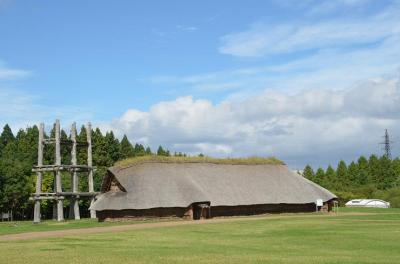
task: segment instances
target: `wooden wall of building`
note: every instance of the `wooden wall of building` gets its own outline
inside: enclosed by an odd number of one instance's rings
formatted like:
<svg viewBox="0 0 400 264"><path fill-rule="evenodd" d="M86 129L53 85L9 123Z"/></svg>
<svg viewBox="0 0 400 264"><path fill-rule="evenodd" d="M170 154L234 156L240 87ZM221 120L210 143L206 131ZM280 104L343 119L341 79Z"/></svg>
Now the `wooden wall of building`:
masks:
<svg viewBox="0 0 400 264"><path fill-rule="evenodd" d="M311 212L315 212L316 208L314 203L310 203L308 204L263 204L255 205L233 206L211 206L211 217L235 216L246 215L253 215L271 213L288 213ZM138 210L115 210L97 211L97 215L100 221L117 221L133 219L166 218L174 218L193 219L193 207L192 205L186 208L175 207L169 208L158 208ZM326 202L321 210L322 211L329 211L332 209L331 202Z"/></svg>

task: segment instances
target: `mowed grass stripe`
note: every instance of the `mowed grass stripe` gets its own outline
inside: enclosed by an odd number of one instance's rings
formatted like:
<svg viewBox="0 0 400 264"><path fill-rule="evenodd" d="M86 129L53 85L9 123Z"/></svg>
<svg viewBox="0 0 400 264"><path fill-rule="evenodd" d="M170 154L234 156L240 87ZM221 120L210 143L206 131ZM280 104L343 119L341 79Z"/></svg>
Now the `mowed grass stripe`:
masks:
<svg viewBox="0 0 400 264"><path fill-rule="evenodd" d="M128 226L127 229L131 228L136 229L141 227L136 227L136 225L143 224L152 224L159 225L159 223L167 223L164 225L171 225L171 223L198 224L200 222L180 219L154 219L130 221L114 222L98 222L97 220L87 219L77 221L73 220L68 220L63 222L49 221L45 221L39 224L34 224L30 221L10 222L4 222L0 223L0 241L8 238L9 237L20 237L18 236L9 236L14 234L41 233L41 237L46 231L50 235L53 233L49 231L59 231L66 230L66 234L68 235L67 230L81 229L82 233L89 229L89 233L93 233L91 229L97 228L98 232L105 231L109 228L113 231L117 231L118 227L115 226ZM289 213L285 214L274 214L250 216L219 218L210 219L203 223L213 223L216 221L231 221L250 220L264 218L272 219L286 217L336 217L339 215L332 214L310 213ZM372 213L350 212L346 212L345 216L354 215L354 216L361 215L368 215ZM75 231L71 231L71 235L75 233ZM60 232L52 232L57 234Z"/></svg>
<svg viewBox="0 0 400 264"><path fill-rule="evenodd" d="M164 219L145 221L134 221L102 223L98 225L94 221L91 227L87 228L85 223L81 226L76 223L72 224L69 229L62 225L52 225L50 222L43 226L43 231L39 231L29 232L28 223L23 223L27 226L23 229L26 232L7 233L0 236L0 241L20 240L27 239L66 236L80 234L87 234L111 232L122 232L132 230L162 227L167 227L181 225L209 224L236 221L249 221L261 219L278 219L286 217L326 217L330 215L318 214L306 213L308 214L292 214L270 215L265 215L257 216L217 218L199 221L172 219ZM30 224L34 227L35 227L35 224ZM64 227L59 230L58 227ZM110 224L108 226L103 224Z"/></svg>

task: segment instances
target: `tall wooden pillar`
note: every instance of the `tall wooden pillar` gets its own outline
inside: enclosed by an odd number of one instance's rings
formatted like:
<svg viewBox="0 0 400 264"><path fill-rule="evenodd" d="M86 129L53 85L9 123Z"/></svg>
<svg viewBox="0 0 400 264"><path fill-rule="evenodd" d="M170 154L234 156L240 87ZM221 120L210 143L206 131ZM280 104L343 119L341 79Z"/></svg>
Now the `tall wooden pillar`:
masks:
<svg viewBox="0 0 400 264"><path fill-rule="evenodd" d="M37 174L36 187L36 196L34 202L35 202L34 207L34 223L39 223L41 220L41 203L39 197L39 196L42 191L42 176L43 176L41 171L37 171L36 174ZM38 151L38 161L37 165L42 167L43 163L43 150L44 130L44 125L42 122L39 127Z"/></svg>
<svg viewBox="0 0 400 264"><path fill-rule="evenodd" d="M60 194L61 192L62 194L62 188L61 169L60 171L61 164L61 158L60 137L61 139L60 130L60 121L56 119L55 130L55 164L56 166L60 166L56 170L56 193ZM64 219L63 206L63 197L60 197L60 195L58 195L57 200L57 221L63 221Z"/></svg>
<svg viewBox="0 0 400 264"><path fill-rule="evenodd" d="M71 187L73 195L71 197L70 214L70 218L74 218L75 220L79 220L80 218L79 203L79 198L76 194L78 191L78 187L79 181L78 174L75 168L74 168L71 173ZM77 164L77 144L76 135L77 137L76 123L73 123L71 129L71 139L72 143L71 154L71 165L76 166Z"/></svg>
<svg viewBox="0 0 400 264"><path fill-rule="evenodd" d="M52 214L52 218L53 220L57 220L57 202L58 204L57 196L55 196L55 197L52 201L52 208L53 206ZM57 187L56 175L56 171L53 171L53 192L55 193L57 192L57 188L56 185Z"/></svg>
<svg viewBox="0 0 400 264"><path fill-rule="evenodd" d="M93 172L92 152L92 142L91 138L92 130L91 123L89 122L86 127L88 148L87 149L87 164L89 168L88 171L88 185L89 193L93 193L94 191ZM92 218L96 218L96 211L94 210L90 210L90 217ZM94 198L92 195L90 206L92 206L94 202Z"/></svg>

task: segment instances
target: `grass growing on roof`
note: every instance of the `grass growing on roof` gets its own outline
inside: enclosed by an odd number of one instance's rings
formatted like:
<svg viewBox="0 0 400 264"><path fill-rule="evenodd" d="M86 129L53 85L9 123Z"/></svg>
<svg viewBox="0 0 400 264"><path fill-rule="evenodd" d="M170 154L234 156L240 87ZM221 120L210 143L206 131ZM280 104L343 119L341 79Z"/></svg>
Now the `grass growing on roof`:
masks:
<svg viewBox="0 0 400 264"><path fill-rule="evenodd" d="M265 158L261 157L234 158L215 158L204 156L206 157L193 157L171 156L166 156L151 155L147 156L143 156L130 158L117 162L114 166L122 167L126 167L131 166L136 164L156 162L159 163L205 163L224 164L247 165L259 165L263 164L280 165L284 165L284 162L274 157L269 157Z"/></svg>

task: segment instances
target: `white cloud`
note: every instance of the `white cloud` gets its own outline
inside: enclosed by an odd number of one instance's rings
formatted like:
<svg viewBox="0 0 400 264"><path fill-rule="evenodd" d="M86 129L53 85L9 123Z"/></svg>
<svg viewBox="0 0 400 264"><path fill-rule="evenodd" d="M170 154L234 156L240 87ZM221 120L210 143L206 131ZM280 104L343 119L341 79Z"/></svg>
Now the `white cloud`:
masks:
<svg viewBox="0 0 400 264"><path fill-rule="evenodd" d="M14 69L7 67L1 60L0 62L0 80L12 80L21 78L26 77L32 74L31 71L24 70L18 69Z"/></svg>
<svg viewBox="0 0 400 264"><path fill-rule="evenodd" d="M322 20L311 18L319 7L319 16L324 8L329 12L343 8L364 9L363 1L345 1L329 1L321 2L309 1L307 21L277 24L255 23L246 31L228 35L222 38L221 52L239 57L266 57L261 60L245 60L253 63L253 67L230 69L186 76L155 76L151 81L155 84L174 87L179 93L194 94L194 97L180 97L174 101L157 103L147 112L141 112L146 129L139 125L133 130L119 130L121 134L126 132L133 141L144 139L153 146L165 145L173 150L222 156L241 155L275 155L283 159L293 166L302 166L306 163L325 165L343 158L348 160L372 153L380 153L379 141L386 127L394 135L399 135L400 101L399 81L400 69L400 10L398 5L393 4L372 15L354 16ZM214 104L207 100L196 100L192 98L208 97L211 93L220 94L225 100L220 103ZM274 55L297 53L301 56L284 56L276 61ZM113 127L123 127L121 120L115 120ZM393 75L386 75L390 72L397 72Z"/></svg>
<svg viewBox="0 0 400 264"><path fill-rule="evenodd" d="M307 10L308 10L307 14L316 15L321 14L325 14L340 10L351 10L354 14L354 12L367 7L370 2L373 2L370 0L337 0L331 1L333 0L329 1L312 1L308 3Z"/></svg>
<svg viewBox="0 0 400 264"><path fill-rule="evenodd" d="M315 50L336 48L352 48L353 45L365 45L374 43L400 34L400 8L394 4L388 8L374 15L348 19L344 18L339 19L337 18L317 21L311 20L304 22L295 21L279 24L263 23L261 22L251 25L249 29L245 31L226 35L221 38L221 45L218 50L222 53L240 57L261 57L267 55L271 55L289 53L308 50Z"/></svg>
<svg viewBox="0 0 400 264"><path fill-rule="evenodd" d="M351 84L356 84L375 76L384 76L386 73L400 71L400 9L398 5L393 4L372 15L364 16L352 16L348 18L322 20L318 19L311 22L300 23L294 22L275 25L269 25L261 23L254 24L250 30L226 36L220 49L236 56L267 56L256 60L246 60L246 65L253 65L249 67L228 69L184 76L155 76L149 79L153 85L161 85L177 97L187 94L192 95L197 98L211 98L215 101L226 100L242 102L249 98L253 98L265 90L286 92L285 94L292 95L307 89L317 90L322 89L335 91L347 89ZM329 2L332 8L345 8L364 7L364 1L310 1L302 4L308 10L312 7L321 8ZM275 56L268 56L289 52L297 53L301 56L284 56L277 60ZM314 49L313 52L300 53L305 49Z"/></svg>
<svg viewBox="0 0 400 264"><path fill-rule="evenodd" d="M34 76L31 70L16 69L8 67L4 62L0 60L0 128L7 123L11 126L14 131L27 126L36 124L43 122L50 124L56 119L61 119L64 124L69 124L75 121L85 123L93 118L93 114L91 110L84 107L80 107L71 105L49 105L41 103L43 98L39 95L34 95L31 93L15 87L15 81Z"/></svg>
<svg viewBox="0 0 400 264"><path fill-rule="evenodd" d="M335 90L311 89L292 94L267 90L258 95L239 102L233 101L224 101L218 104L213 104L207 100L196 100L192 97L180 97L173 101L161 102L154 105L146 112L131 109L110 124L121 136L124 132L131 140L150 144L153 148L159 145L166 146L172 150L188 152L193 154L202 152L209 155L224 156L275 155L287 161L293 166L301 166L308 162L318 165L325 165L340 158L355 158L359 155L379 152L378 143L385 127L394 134L400 134L400 82L398 77L369 80L346 90Z"/></svg>
<svg viewBox="0 0 400 264"><path fill-rule="evenodd" d="M278 63L258 62L254 67L231 69L186 76L155 76L149 80L154 84L172 87L179 92L189 94L194 94L201 97L207 96L211 93L239 93L241 97L246 93L253 94L257 91L268 89L284 90L292 93L307 88L317 89L324 88L340 90L345 88L354 83L376 76L381 76L400 69L400 35L388 38L378 44L358 49L344 51L339 49L328 49L319 51L309 56Z"/></svg>
<svg viewBox="0 0 400 264"><path fill-rule="evenodd" d="M7 123L11 126L14 131L27 126L34 125L43 122L49 124L53 123L55 119L60 119L64 125L68 125L73 122L84 123L93 119L94 116L90 110L83 107L71 106L68 105L52 106L42 104L40 96L34 96L24 91L16 89L7 89L3 87L0 87L0 125L1 127Z"/></svg>
<svg viewBox="0 0 400 264"><path fill-rule="evenodd" d="M198 28L193 26L189 26L177 25L176 28L178 30L188 32L192 32L197 30Z"/></svg>

